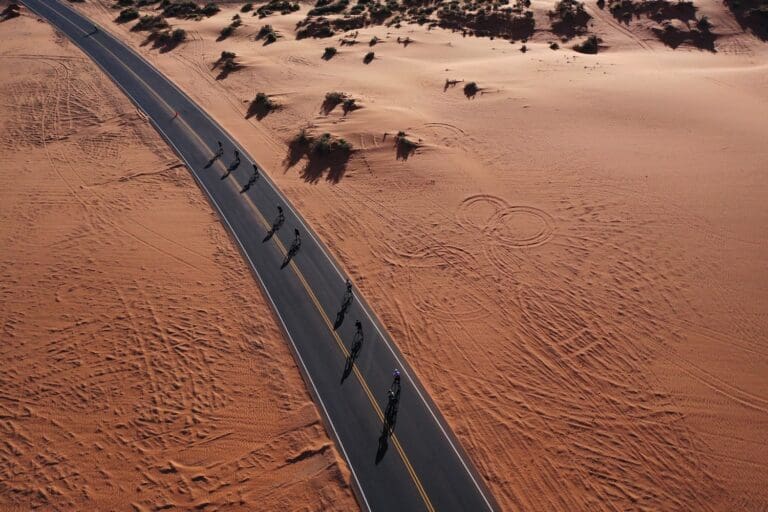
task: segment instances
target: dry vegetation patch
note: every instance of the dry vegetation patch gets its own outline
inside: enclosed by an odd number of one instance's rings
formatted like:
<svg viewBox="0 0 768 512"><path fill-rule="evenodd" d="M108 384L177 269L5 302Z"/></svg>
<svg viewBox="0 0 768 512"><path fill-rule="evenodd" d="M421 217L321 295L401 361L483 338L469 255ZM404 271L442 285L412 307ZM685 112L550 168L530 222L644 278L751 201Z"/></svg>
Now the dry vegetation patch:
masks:
<svg viewBox="0 0 768 512"><path fill-rule="evenodd" d="M569 38L585 33L587 29L587 24L592 17L586 11L583 3L576 0L560 0L555 5L554 9L548 12L552 27L552 31L557 34Z"/></svg>
<svg viewBox="0 0 768 512"><path fill-rule="evenodd" d="M646 0L642 1L626 0L609 0L609 10L616 19L628 25L635 19L645 18L657 24L650 29L665 45L675 48L686 42L695 47L715 51L714 42L717 36L711 32L712 26L707 17L697 18L696 14L697 10L692 1L682 0L674 3L667 0Z"/></svg>
<svg viewBox="0 0 768 512"><path fill-rule="evenodd" d="M318 137L309 133L306 129L302 129L288 144L288 154L285 161L286 169L291 168L304 158L307 162L301 172L301 176L306 182L315 183L325 174L327 180L333 183L340 181L344 174L349 160L353 151L351 144L342 138L335 137L328 133L323 133Z"/></svg>

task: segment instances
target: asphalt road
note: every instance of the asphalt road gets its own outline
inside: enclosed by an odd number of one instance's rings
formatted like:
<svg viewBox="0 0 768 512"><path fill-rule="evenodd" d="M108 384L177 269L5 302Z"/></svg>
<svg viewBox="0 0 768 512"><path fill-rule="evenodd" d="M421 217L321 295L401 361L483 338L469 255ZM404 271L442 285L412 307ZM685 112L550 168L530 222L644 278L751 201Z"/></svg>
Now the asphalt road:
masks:
<svg viewBox="0 0 768 512"><path fill-rule="evenodd" d="M241 191L253 173L254 162L221 127L150 64L103 29L94 32L94 24L68 6L55 0L22 0L28 8L50 22L90 56L145 114L185 163L238 244L275 311L327 427L351 470L353 486L362 510L435 510L480 511L498 508L430 398L372 312L353 288L352 297L340 326L334 329L346 292L346 277L328 252L264 172L248 191ZM384 427L393 368L400 368L402 387L390 435ZM272 237L265 240L268 230L277 215L277 205L284 207L285 221ZM362 323L362 336L353 365L348 366L349 355L355 346L357 319ZM294 229L300 230L301 247L288 262L285 257L294 243ZM227 175L227 169L233 164L235 148L241 152L241 163ZM223 143L224 155L210 164L219 140Z"/></svg>

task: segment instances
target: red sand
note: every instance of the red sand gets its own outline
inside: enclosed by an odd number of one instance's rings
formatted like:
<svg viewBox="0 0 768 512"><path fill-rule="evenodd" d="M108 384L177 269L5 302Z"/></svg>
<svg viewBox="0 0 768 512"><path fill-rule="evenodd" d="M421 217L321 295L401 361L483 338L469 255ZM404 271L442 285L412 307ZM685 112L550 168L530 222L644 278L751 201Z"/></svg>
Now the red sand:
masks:
<svg viewBox="0 0 768 512"><path fill-rule="evenodd" d="M7 71L0 78L0 294L0 510L157 510L168 506L177 510L355 510L344 463L339 461L268 306L238 252L187 171L153 129L121 93L75 46L35 18L25 16L0 23L0 60Z"/></svg>
<svg viewBox="0 0 768 512"><path fill-rule="evenodd" d="M340 46L338 38L294 41L294 27L307 11L260 20L249 15L229 40L214 42L240 4L202 21L169 20L188 31L189 41L164 55L142 44L147 36L112 23L116 13L105 0L79 4L89 15L131 43L196 99L260 160L350 272L422 378L505 510L760 510L768 508L768 347L768 211L767 204L768 46L742 31L720 2L705 0L695 3L715 24L717 53L662 47L642 20L625 26L591 4L586 5L606 49L593 57L550 48L545 12L554 2L533 2L539 31L527 44L527 54L505 40L478 39L409 25L360 29L356 46ZM332 174L307 172L303 161L286 169L286 143L305 125L314 134L329 132L350 141L356 150L346 168ZM319 111L326 92L343 91L364 108L345 114L338 107L326 115ZM244 116L257 91L267 93L282 107L260 120ZM223 50L236 52L244 68L219 81L213 63ZM392 136L401 130L421 146L406 159L399 159ZM266 22L284 37L266 47L253 38ZM369 66L361 62L373 35L382 39ZM476 81L482 91L471 101L461 93L465 82ZM320 59L326 45L340 48L331 61ZM445 90L446 78L466 81ZM407 36L414 42L406 47L395 40Z"/></svg>

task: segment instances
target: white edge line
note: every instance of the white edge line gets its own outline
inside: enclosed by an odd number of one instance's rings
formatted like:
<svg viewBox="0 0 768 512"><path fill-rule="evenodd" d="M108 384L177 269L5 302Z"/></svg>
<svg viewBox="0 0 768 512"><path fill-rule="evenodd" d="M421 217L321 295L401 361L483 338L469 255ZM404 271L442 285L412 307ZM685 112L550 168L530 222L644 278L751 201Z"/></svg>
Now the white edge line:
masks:
<svg viewBox="0 0 768 512"><path fill-rule="evenodd" d="M201 186L217 209L220 216L226 223L258 279L262 288L267 296L300 362L305 374L311 385L337 440L351 471L367 509L372 510L363 490L359 480L331 418L317 388L285 323L264 282L240 239L211 193L202 181L198 177L194 169L173 142L148 113L145 113L150 122L183 161L190 170L197 183ZM114 83L133 101L136 106L144 110L136 99L118 82L112 76L99 62L91 57L91 61L97 64L105 75L109 76ZM89 54L77 41L72 40L84 53ZM65 17L61 16L78 30L83 30Z"/></svg>
<svg viewBox="0 0 768 512"><path fill-rule="evenodd" d="M405 370L406 366L396 353L370 313L368 305L363 303L360 299L356 297L363 308L369 320L373 325L381 338L387 346L399 366L403 367L403 371L443 434L460 461L483 498L489 510L494 511L483 489L477 481L462 455L454 444L450 436L425 398L409 372ZM237 140L181 89L158 70L146 59L140 55L131 47L121 41L109 31L105 31L109 36L125 48L141 61L145 62L159 77L184 97L200 113L205 117L240 150L240 152L264 171L264 166L259 165L237 141ZM343 282L348 278L341 272L336 263L327 252L325 245L320 242L295 209L272 180L266 171L264 174L272 189L284 202L304 229L314 241ZM75 12L74 9L60 2L56 2L66 9ZM77 13L75 14L91 22L91 20Z"/></svg>

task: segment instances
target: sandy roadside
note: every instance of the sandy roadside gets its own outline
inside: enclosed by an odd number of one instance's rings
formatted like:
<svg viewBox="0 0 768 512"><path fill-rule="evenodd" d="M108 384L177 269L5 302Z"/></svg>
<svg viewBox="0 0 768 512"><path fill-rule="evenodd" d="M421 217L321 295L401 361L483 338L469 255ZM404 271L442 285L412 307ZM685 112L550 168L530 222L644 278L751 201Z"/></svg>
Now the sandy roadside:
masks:
<svg viewBox="0 0 768 512"><path fill-rule="evenodd" d="M7 71L0 78L0 162L0 364L0 510L155 510L168 506L184 510L205 505L205 510L349 510L358 508L348 486L346 471L325 431L282 336L252 276L186 169L120 91L75 47L46 24L26 15L0 23L0 59Z"/></svg>
<svg viewBox="0 0 768 512"><path fill-rule="evenodd" d="M594 5L586 4L607 50L593 57L549 48L552 36L543 30L526 43L479 39L411 25L361 28L353 44L341 45L341 37L295 40L294 27L307 11L262 20L246 14L232 36L216 41L241 4L234 3L215 16L198 21L170 19L172 26L187 29L189 40L170 52L160 53L129 25L115 25L112 2L93 0L80 7L128 41L209 110L266 167L354 277L420 375L506 510L759 510L768 506L765 429L768 422L768 321L764 313L768 305L768 210L765 205L768 119L766 45L742 31L718 1L695 2L715 22L717 52L665 48L640 21L625 26ZM356 150L346 166L324 169L286 160L287 144L303 128L348 139ZM325 94L340 90L363 108L349 112L322 108ZM213 64L224 50L235 52L244 67L222 79ZM263 117L246 114L257 92L267 93L281 108ZM400 152L392 137L400 130L420 146L413 152ZM266 22L282 36L270 45L254 39ZM534 2L535 18L541 22L552 2ZM461 89L472 80L482 89L470 100ZM329 61L320 58L329 45L339 50ZM376 51L372 63L362 62L368 51ZM465 81L446 88L445 79Z"/></svg>

